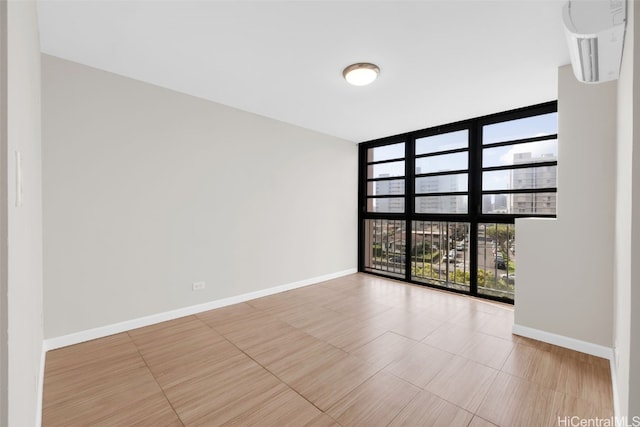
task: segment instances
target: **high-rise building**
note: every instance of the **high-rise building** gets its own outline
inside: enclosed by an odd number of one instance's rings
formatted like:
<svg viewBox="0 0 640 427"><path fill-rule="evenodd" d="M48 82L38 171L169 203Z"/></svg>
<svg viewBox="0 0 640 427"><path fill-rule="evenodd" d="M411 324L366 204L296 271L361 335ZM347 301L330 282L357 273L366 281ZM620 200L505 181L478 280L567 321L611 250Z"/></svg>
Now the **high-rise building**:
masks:
<svg viewBox="0 0 640 427"><path fill-rule="evenodd" d="M483 195L482 200L482 209L484 213L490 213L494 211L494 203L492 195Z"/></svg>
<svg viewBox="0 0 640 427"><path fill-rule="evenodd" d="M375 186L375 195L387 195L392 196L396 195L401 197L383 198L375 199L375 212L400 213L404 212L404 180L399 179L397 180L392 180L376 181ZM379 178L385 178L391 176L388 174L381 174Z"/></svg>
<svg viewBox="0 0 640 427"><path fill-rule="evenodd" d="M543 166L541 167L536 167L517 169L512 170L511 185L511 189L525 189L556 188L556 166ZM516 213L556 214L556 193L518 193L512 195L512 213ZM530 152L514 154L513 165L528 163L533 163L549 161L554 161L558 158L552 154L544 154L534 158Z"/></svg>
<svg viewBox="0 0 640 427"><path fill-rule="evenodd" d="M496 194L494 197L494 203L493 207L495 213L496 212L506 213L508 209L508 196L504 194Z"/></svg>
<svg viewBox="0 0 640 427"><path fill-rule="evenodd" d="M508 196L504 194L496 194L492 195L490 194L484 194L483 199L482 205L483 213L507 213L508 209Z"/></svg>
<svg viewBox="0 0 640 427"><path fill-rule="evenodd" d="M449 196L438 196L418 197L416 201L416 211L420 213L465 213L467 210L467 202L465 197L455 196L447 195ZM439 175L434 176L419 178L416 183L416 193L440 193L460 191L459 175Z"/></svg>

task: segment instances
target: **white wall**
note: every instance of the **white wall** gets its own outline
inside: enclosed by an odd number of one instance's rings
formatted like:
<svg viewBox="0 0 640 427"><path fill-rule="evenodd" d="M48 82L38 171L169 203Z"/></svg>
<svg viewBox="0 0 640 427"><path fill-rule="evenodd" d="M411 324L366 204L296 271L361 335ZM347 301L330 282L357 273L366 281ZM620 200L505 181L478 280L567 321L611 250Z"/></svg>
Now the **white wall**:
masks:
<svg viewBox="0 0 640 427"><path fill-rule="evenodd" d="M6 5L6 37L7 45L6 77L7 96L6 103L6 122L3 111L2 123L6 123L2 144L7 143L4 159L7 163L2 182L7 184L7 191L3 191L2 216L6 215L6 247L7 251L6 268L8 346L7 411L0 416L0 423L12 426L31 426L38 423L39 416L41 361L43 332L42 321L42 238L40 100L40 54L36 7L34 1L9 1ZM23 199L21 207L16 205L17 183L15 152L20 152L22 160L22 187Z"/></svg>
<svg viewBox="0 0 640 427"><path fill-rule="evenodd" d="M640 87L640 81L633 71L640 69L640 45L637 41L640 33L634 30L635 20L640 19L640 7L634 8L634 2L628 2L628 21L620 80L618 84L618 123L616 207L616 235L614 280L615 288L614 337L615 351L616 381L620 415L640 415L640 367L637 361L640 356L640 273L638 262L640 255Z"/></svg>
<svg viewBox="0 0 640 427"><path fill-rule="evenodd" d="M7 189L7 149L7 129L4 125L7 121L7 77L7 48L6 44L7 32L7 2L0 2L0 426L6 427L8 422L8 328L8 272L7 237L8 233L7 226L7 204L8 200Z"/></svg>
<svg viewBox="0 0 640 427"><path fill-rule="evenodd" d="M521 326L599 346L612 348L613 308L613 274L615 167L616 119L616 82L593 85L582 84L575 79L570 66L559 67L558 82L559 139L558 156L558 210L556 220L532 219L520 219L515 222L518 239L518 281L515 294L515 331Z"/></svg>
<svg viewBox="0 0 640 427"><path fill-rule="evenodd" d="M357 249L357 146L352 143L46 55L43 59L43 130L45 333L46 339L355 268ZM191 291L193 281L206 281L207 289L197 292Z"/></svg>

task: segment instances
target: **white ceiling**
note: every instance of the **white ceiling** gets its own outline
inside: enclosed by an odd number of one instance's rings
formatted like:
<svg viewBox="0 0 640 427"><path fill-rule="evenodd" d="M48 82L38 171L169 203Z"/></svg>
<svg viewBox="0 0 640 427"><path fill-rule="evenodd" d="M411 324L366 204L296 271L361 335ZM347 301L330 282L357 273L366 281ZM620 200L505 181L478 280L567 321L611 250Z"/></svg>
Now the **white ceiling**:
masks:
<svg viewBox="0 0 640 427"><path fill-rule="evenodd" d="M356 142L401 133L556 99L557 95L557 67L569 63L561 16L562 1L529 0L496 1L474 0L410 1L150 1L77 1L40 0L39 9L42 52ZM378 80L368 87L351 87L342 78L342 69L353 62L375 62L382 69Z"/></svg>

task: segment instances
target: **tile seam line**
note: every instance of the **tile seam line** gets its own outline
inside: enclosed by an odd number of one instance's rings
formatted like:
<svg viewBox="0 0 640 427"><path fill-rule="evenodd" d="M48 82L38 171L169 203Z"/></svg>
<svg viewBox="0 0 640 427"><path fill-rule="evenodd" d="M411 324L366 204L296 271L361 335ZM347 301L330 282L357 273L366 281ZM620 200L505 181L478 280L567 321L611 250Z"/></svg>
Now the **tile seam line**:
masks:
<svg viewBox="0 0 640 427"><path fill-rule="evenodd" d="M146 368L151 375L154 381L162 393L162 394L180 422L183 427L186 427L184 422L175 408L173 404L166 394L165 390L158 381L155 375L148 364L147 361L141 352L140 349L133 338L130 334L130 331L126 331L127 336L136 349L138 354L144 363Z"/></svg>
<svg viewBox="0 0 640 427"><path fill-rule="evenodd" d="M331 418L337 424L341 425L336 420L305 397L292 387L286 382L268 368L264 366L231 341L223 334L214 327L210 325L202 319L198 318L198 320L215 332L219 334L223 337L225 341L226 341L243 354L263 369L270 374L284 385L310 404L319 411L323 414ZM254 309L258 310L264 314L270 316L278 317L274 315L269 313L268 313L263 309L252 306ZM338 348L328 343L326 343L334 348ZM291 326L298 330L300 329L295 327L290 325ZM289 324L289 323L282 321L285 323ZM284 393L284 392L278 394L278 395ZM338 349L342 351L344 350Z"/></svg>

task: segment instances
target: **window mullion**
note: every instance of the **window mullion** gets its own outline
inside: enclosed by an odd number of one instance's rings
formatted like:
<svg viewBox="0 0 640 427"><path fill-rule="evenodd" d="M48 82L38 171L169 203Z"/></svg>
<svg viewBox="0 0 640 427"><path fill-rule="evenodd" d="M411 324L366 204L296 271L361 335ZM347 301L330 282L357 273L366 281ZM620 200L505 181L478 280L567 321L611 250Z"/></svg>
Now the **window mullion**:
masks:
<svg viewBox="0 0 640 427"><path fill-rule="evenodd" d="M478 291L478 218L482 210L482 128L478 121L474 121L469 132L470 139L469 144L469 218L470 225L469 236L469 247L470 255L469 259L470 281L470 295L477 295Z"/></svg>
<svg viewBox="0 0 640 427"><path fill-rule="evenodd" d="M405 140L405 216L405 249L406 262L405 267L405 278L408 282L412 279L411 262L411 252L413 245L413 226L412 222L415 214L415 137L409 134Z"/></svg>

